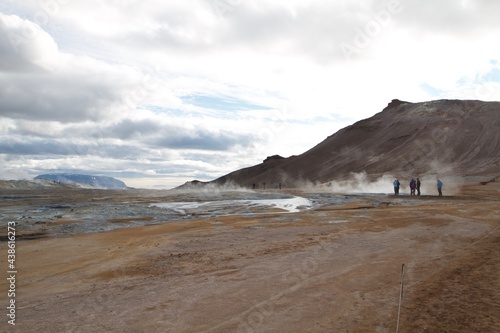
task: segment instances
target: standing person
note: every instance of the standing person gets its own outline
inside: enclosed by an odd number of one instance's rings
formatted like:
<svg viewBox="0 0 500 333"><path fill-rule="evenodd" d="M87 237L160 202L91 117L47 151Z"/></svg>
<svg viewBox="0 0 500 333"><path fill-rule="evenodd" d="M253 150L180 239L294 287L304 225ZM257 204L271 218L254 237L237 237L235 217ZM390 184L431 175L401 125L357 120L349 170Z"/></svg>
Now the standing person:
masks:
<svg viewBox="0 0 500 333"><path fill-rule="evenodd" d="M442 188L443 184L442 181L438 179L437 182L437 187L439 195L440 196L442 196Z"/></svg>
<svg viewBox="0 0 500 333"><path fill-rule="evenodd" d="M410 182L410 195L415 195L415 193L416 183L414 179L412 178Z"/></svg>
<svg viewBox="0 0 500 333"><path fill-rule="evenodd" d="M399 193L400 184L397 178L393 183L395 195L398 195Z"/></svg>
<svg viewBox="0 0 500 333"><path fill-rule="evenodd" d="M421 194L420 190L421 184L421 182L419 178L417 178L416 187L417 191L417 195L420 196Z"/></svg>

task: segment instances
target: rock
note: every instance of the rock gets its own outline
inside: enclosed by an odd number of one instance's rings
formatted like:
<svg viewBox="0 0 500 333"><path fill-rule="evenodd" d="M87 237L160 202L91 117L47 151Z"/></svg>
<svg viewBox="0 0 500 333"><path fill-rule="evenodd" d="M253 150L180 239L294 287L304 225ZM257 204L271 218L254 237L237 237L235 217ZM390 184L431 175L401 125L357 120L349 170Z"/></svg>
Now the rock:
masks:
<svg viewBox="0 0 500 333"><path fill-rule="evenodd" d="M272 160L280 160L285 159L285 158L279 155L271 155L273 156L269 156L262 162L264 163L268 162Z"/></svg>

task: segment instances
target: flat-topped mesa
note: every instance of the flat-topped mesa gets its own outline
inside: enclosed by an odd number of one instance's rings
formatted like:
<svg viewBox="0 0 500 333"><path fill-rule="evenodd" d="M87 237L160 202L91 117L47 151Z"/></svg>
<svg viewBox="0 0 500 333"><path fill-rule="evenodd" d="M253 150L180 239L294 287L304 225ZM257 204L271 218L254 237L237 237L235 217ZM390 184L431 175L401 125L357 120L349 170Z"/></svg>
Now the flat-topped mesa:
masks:
<svg viewBox="0 0 500 333"><path fill-rule="evenodd" d="M79 174L44 174L36 177L35 176L35 180L45 180L52 181L56 183L66 184L70 184L82 187L101 189L128 189L127 185L122 181L119 180L112 177L102 176L98 176Z"/></svg>

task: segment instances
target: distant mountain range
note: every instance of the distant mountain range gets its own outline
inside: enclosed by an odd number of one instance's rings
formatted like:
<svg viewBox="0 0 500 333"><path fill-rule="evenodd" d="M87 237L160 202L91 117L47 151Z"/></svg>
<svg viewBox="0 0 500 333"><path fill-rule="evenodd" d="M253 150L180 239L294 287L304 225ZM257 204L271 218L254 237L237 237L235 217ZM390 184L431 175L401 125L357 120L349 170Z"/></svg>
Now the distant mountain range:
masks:
<svg viewBox="0 0 500 333"><path fill-rule="evenodd" d="M372 117L355 123L337 132L301 155L282 158L278 155L269 157L260 164L232 172L208 183L221 185L230 184L251 187L255 184L273 186L279 183L290 186L306 181L320 184L335 180L342 180L351 177L353 173L365 173L372 179L387 173L403 179L420 175L500 175L500 102L486 102L470 100L441 100L417 103L395 100L390 102L387 107ZM186 186L206 184L199 182L186 184Z"/></svg>
<svg viewBox="0 0 500 333"><path fill-rule="evenodd" d="M107 189L128 189L127 185L123 182L112 177L100 176L85 175L79 174L43 174L34 178L37 180L46 180L51 181L56 183L76 185L82 187L90 188Z"/></svg>

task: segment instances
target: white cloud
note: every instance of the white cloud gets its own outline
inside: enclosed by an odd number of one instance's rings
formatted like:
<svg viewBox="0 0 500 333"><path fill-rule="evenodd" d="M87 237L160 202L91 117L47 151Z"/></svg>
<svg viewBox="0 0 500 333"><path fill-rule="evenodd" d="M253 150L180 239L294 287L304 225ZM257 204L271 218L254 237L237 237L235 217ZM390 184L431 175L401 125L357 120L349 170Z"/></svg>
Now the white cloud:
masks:
<svg viewBox="0 0 500 333"><path fill-rule="evenodd" d="M5 15L0 12L0 48L2 55L0 62L0 70L8 72L43 71L54 66L57 61L58 55L57 45L51 37L37 25L31 21L22 19L15 15Z"/></svg>

